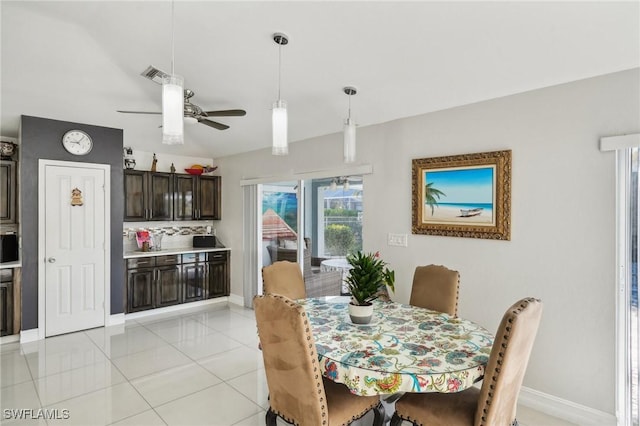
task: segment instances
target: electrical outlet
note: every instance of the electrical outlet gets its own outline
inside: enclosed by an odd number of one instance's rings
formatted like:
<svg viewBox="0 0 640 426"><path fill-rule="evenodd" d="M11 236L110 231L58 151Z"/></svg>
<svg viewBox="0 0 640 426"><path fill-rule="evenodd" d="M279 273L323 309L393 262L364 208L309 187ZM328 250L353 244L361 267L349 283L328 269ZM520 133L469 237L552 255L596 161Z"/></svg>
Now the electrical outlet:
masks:
<svg viewBox="0 0 640 426"><path fill-rule="evenodd" d="M407 234L399 234L389 233L388 236L388 245L391 246L396 246L407 247L408 245L408 238Z"/></svg>

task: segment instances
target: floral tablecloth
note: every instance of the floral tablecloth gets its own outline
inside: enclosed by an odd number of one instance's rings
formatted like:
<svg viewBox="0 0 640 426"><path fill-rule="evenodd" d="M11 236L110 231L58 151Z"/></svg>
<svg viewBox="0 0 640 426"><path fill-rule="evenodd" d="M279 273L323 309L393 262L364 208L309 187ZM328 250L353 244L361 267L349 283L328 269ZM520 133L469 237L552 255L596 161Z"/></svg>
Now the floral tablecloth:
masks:
<svg viewBox="0 0 640 426"><path fill-rule="evenodd" d="M334 381L345 384L354 394L361 395L392 394L400 392L433 392L450 393L465 390L483 377L493 341L493 335L479 325L467 320L451 317L446 314L399 303L375 301L373 321L367 325L356 325L351 323L348 313L348 297L306 299L298 301L304 306L311 323L321 366L324 376Z"/></svg>

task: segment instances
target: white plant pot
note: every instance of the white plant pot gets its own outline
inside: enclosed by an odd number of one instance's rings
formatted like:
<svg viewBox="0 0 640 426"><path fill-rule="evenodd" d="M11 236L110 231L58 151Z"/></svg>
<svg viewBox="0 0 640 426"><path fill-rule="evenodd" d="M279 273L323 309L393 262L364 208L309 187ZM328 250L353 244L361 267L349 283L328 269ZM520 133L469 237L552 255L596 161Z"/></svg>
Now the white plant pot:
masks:
<svg viewBox="0 0 640 426"><path fill-rule="evenodd" d="M355 305L350 303L348 307L351 320L354 324L369 324L372 318L373 312L373 304L369 303L368 305Z"/></svg>

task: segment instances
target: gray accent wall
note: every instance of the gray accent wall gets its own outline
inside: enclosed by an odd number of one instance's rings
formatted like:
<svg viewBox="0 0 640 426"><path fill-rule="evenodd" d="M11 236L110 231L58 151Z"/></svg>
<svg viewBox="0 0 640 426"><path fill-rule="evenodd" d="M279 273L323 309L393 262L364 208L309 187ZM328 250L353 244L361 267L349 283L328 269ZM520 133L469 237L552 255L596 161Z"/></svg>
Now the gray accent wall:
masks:
<svg viewBox="0 0 640 426"><path fill-rule="evenodd" d="M29 116L21 116L20 152L20 216L22 244L22 330L38 328L38 262L40 258L38 251L38 187L39 159L106 164L111 165L110 178L111 194L110 199L111 243L111 293L111 314L123 313L124 276L122 234L124 204L123 183L123 129L117 129ZM72 129L78 129L87 133L92 137L94 146L91 152L84 156L71 155L63 147L61 142L63 134Z"/></svg>

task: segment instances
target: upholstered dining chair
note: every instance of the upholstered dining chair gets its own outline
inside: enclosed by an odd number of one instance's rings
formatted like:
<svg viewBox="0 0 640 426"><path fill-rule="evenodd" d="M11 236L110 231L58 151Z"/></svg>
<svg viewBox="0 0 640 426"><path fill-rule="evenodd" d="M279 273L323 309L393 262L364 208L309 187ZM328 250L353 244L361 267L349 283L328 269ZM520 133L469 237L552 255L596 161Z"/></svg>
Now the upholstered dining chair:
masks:
<svg viewBox="0 0 640 426"><path fill-rule="evenodd" d="M502 426L517 425L516 410L518 396L542 314L542 301L532 298L525 298L512 305L505 313L499 326L492 348L481 388L472 387L459 393L407 393L396 402L395 411L391 421L391 426L399 426L404 419L417 425L476 426Z"/></svg>
<svg viewBox="0 0 640 426"><path fill-rule="evenodd" d="M412 305L446 313L452 316L457 316L458 297L460 276L458 271L448 269L447 267L440 265L417 266L414 273L412 288L409 303Z"/></svg>
<svg viewBox="0 0 640 426"><path fill-rule="evenodd" d="M285 296L291 299L302 299L307 297L304 280L298 263L287 261L277 261L270 265L262 268L263 286L263 293L278 294Z"/></svg>
<svg viewBox="0 0 640 426"><path fill-rule="evenodd" d="M384 412L378 396L358 396L351 393L346 386L323 378L311 329L304 307L281 295L273 294L267 294L254 297L254 307L259 337L262 347L264 364L269 392L269 408L266 415L266 425L275 426L277 417L297 425L346 425L374 410L374 425L382 426L384 419Z"/></svg>

